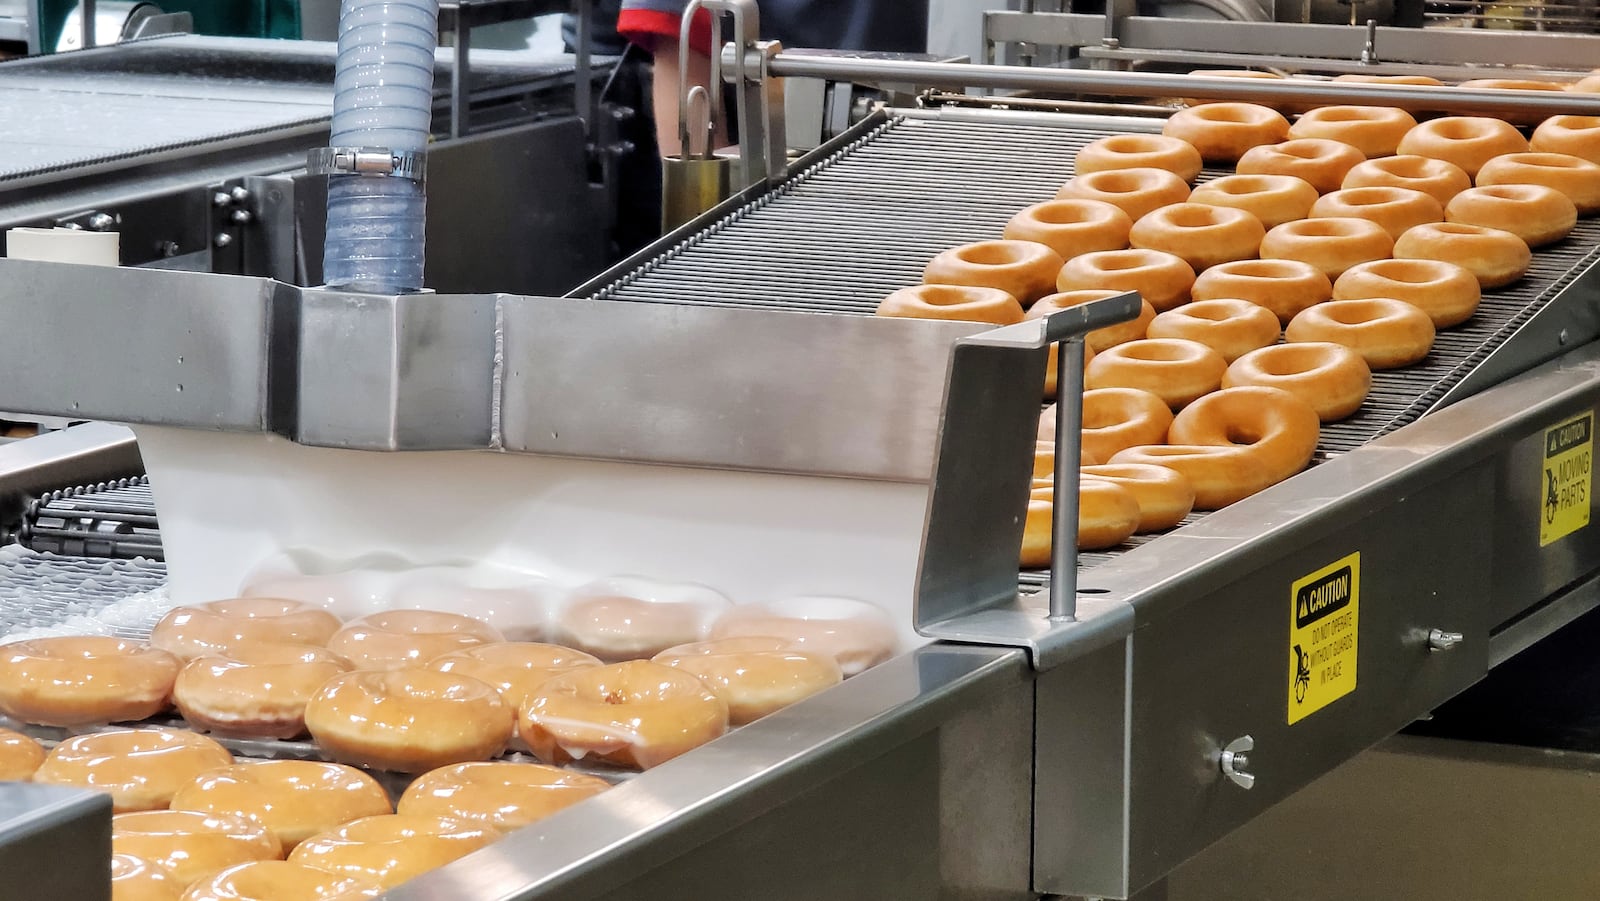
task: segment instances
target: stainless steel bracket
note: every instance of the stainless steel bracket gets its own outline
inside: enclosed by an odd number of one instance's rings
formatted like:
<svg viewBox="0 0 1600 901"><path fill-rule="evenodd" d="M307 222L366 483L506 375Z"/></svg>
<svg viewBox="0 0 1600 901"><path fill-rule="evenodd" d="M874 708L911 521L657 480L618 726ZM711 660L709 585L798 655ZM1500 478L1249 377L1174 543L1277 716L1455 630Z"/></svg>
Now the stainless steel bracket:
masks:
<svg viewBox="0 0 1600 901"><path fill-rule="evenodd" d="M681 53L687 54L688 24L692 16L702 8L713 15L713 42L719 37L721 17L725 15L732 20L733 40L712 56L712 80L733 84L735 91L735 117L739 131L740 173L739 189L783 178L787 171L787 155L783 80L772 73L771 62L783 50L780 43L760 40L759 10L755 0L693 0L686 10ZM712 89L713 111L717 112L718 89Z"/></svg>
<svg viewBox="0 0 1600 901"><path fill-rule="evenodd" d="M426 172L426 153L411 151L392 151L386 148L364 147L326 147L313 150L308 155L307 168L310 175L386 177L404 178L419 182L424 181Z"/></svg>

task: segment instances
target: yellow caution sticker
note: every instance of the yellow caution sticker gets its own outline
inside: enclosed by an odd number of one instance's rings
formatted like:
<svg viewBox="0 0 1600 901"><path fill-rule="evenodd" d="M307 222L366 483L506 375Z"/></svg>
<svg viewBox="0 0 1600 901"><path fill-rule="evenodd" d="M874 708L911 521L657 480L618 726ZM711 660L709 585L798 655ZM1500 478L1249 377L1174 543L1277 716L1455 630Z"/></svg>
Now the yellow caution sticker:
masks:
<svg viewBox="0 0 1600 901"><path fill-rule="evenodd" d="M1544 499L1541 509L1540 528L1540 546L1544 547L1589 525L1592 491L1593 411L1549 428L1545 433L1542 467Z"/></svg>
<svg viewBox="0 0 1600 901"><path fill-rule="evenodd" d="M1357 681L1360 556L1357 552L1324 567L1293 583L1290 593L1290 615L1287 723L1292 725L1355 690Z"/></svg>

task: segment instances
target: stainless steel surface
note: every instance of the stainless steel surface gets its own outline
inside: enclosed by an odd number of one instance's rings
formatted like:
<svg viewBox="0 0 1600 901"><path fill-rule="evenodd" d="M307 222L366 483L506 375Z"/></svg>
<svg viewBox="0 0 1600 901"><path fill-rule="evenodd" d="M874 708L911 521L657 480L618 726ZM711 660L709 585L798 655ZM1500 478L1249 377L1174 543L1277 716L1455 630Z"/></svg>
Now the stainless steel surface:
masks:
<svg viewBox="0 0 1600 901"><path fill-rule="evenodd" d="M1057 355L1058 396L1055 446L1061 450L1055 455L1053 472L1051 581L1049 587L1049 611L1052 619L1067 621L1077 618L1077 538L1079 517L1078 480L1081 461L1082 383L1085 351L1081 337L1075 336L1059 343Z"/></svg>
<svg viewBox="0 0 1600 901"><path fill-rule="evenodd" d="M107 868L111 844L111 798L107 795L75 788L19 782L0 783L0 871L11 890L34 901L110 901L110 889Z"/></svg>
<svg viewBox="0 0 1600 901"><path fill-rule="evenodd" d="M1245 735L1231 741L1221 750L1218 761L1220 770L1232 783L1247 791L1255 786L1255 776L1248 771L1250 760L1248 753L1253 751L1255 747L1253 737Z"/></svg>

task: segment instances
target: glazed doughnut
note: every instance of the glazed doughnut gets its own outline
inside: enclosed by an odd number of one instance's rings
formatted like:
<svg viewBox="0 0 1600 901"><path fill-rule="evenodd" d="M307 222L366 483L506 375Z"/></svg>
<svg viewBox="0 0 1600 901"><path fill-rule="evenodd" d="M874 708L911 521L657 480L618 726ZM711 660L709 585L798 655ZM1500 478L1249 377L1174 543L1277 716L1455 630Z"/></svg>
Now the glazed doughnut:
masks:
<svg viewBox="0 0 1600 901"><path fill-rule="evenodd" d="M723 735L729 724L728 704L691 674L648 661L638 660L571 672L546 682L522 709L519 724L523 739L539 760L556 765L592 758L624 767L650 769Z"/></svg>
<svg viewBox="0 0 1600 901"><path fill-rule="evenodd" d="M336 760L374 768L402 772L418 772L453 763L491 758L503 753L512 734L514 713L493 686L470 677L418 668L346 673L329 680L311 699L305 710L306 726L319 746Z"/></svg>
<svg viewBox="0 0 1600 901"><path fill-rule="evenodd" d="M1025 307L1051 291L1055 276L1063 262L1061 256L1047 246L1030 241L1003 240L976 242L944 251L935 256L924 269L924 283L996 288L1010 294Z"/></svg>
<svg viewBox="0 0 1600 901"><path fill-rule="evenodd" d="M1192 192L1189 202L1238 209L1254 215L1266 230L1292 220L1306 218L1318 196L1316 189L1302 179L1290 175L1226 175L1201 185Z"/></svg>
<svg viewBox="0 0 1600 901"><path fill-rule="evenodd" d="M1285 336L1288 342L1329 342L1349 347L1362 357L1372 370L1394 369L1418 362L1426 356L1434 342L1435 330L1430 317L1415 306L1392 298L1329 301L1302 312L1286 327Z"/></svg>
<svg viewBox="0 0 1600 901"><path fill-rule="evenodd" d="M183 901L349 901L377 897L384 891L376 881L355 875L334 873L297 863L277 860L263 860L236 865L198 882L183 895Z"/></svg>
<svg viewBox="0 0 1600 901"><path fill-rule="evenodd" d="M1534 130L1530 144L1531 150L1538 152L1559 153L1574 156L1600 165L1600 116L1557 115L1545 120Z"/></svg>
<svg viewBox="0 0 1600 901"><path fill-rule="evenodd" d="M203 774L180 788L172 798L171 809L240 815L256 822L272 833L285 850L290 850L308 838L359 818L393 812L386 791L371 777L352 767L318 761L281 759L236 764Z"/></svg>
<svg viewBox="0 0 1600 901"><path fill-rule="evenodd" d="M1204 160L1218 162L1234 162L1253 147L1281 142L1287 138L1289 124L1281 114L1267 107L1244 103L1225 102L1204 104L1177 111L1167 120L1162 134L1184 140L1196 148Z"/></svg>
<svg viewBox="0 0 1600 901"><path fill-rule="evenodd" d="M798 645L777 637L745 636L692 643L669 649L655 656L652 661L693 674L728 704L731 725L744 725L842 682L843 675L838 662L830 655L798 650Z"/></svg>
<svg viewBox="0 0 1600 901"><path fill-rule="evenodd" d="M372 614L350 621L329 640L327 649L347 660L358 670L387 670L420 664L454 650L504 640L499 632L482 620L453 613L423 610L392 610Z"/></svg>
<svg viewBox="0 0 1600 901"><path fill-rule="evenodd" d="M341 626L340 620L324 609L302 601L259 597L215 601L192 606L176 607L169 611L151 631L150 645L186 660L207 654L227 651L241 644L267 642L325 646Z"/></svg>
<svg viewBox="0 0 1600 901"><path fill-rule="evenodd" d="M1085 344L1096 353L1116 345L1143 338L1149 324L1157 315L1149 301L1141 301L1141 311L1135 319L1091 331L1084 335ZM1079 290L1053 294L1041 299L1027 313L1028 318L1041 318L1066 308L1115 296L1122 292L1110 290Z"/></svg>
<svg viewBox="0 0 1600 901"><path fill-rule="evenodd" d="M1336 82L1350 82L1426 86L1442 86L1443 82L1430 76L1418 75L1375 75L1350 73L1338 75L1332 79Z"/></svg>
<svg viewBox="0 0 1600 901"><path fill-rule="evenodd" d="M13 781L29 781L46 757L45 749L36 741L30 737L8 729L0 728L0 782Z"/></svg>
<svg viewBox="0 0 1600 901"><path fill-rule="evenodd" d="M1271 311L1284 325L1303 309L1326 300L1331 296L1331 281L1321 269L1306 262L1283 259L1261 259L1224 264L1208 270L1197 280L1192 291L1194 300L1243 299Z"/></svg>
<svg viewBox="0 0 1600 901"><path fill-rule="evenodd" d="M1334 285L1334 298L1341 300L1375 298L1395 298L1416 306L1428 315L1436 328L1452 326L1469 319L1479 305L1481 292L1477 278L1469 271L1453 263L1421 259L1392 259L1366 263L1346 271Z"/></svg>
<svg viewBox="0 0 1600 901"><path fill-rule="evenodd" d="M502 833L490 827L432 816L389 814L359 819L302 842L290 855L289 861L322 871L374 882L385 891L424 873L443 866L497 840Z"/></svg>
<svg viewBox="0 0 1600 901"><path fill-rule="evenodd" d="M1170 253L1182 259L1198 272L1217 264L1255 257L1266 231L1261 222L1252 214L1236 208L1181 202L1150 212L1135 223L1130 233L1130 242L1133 247Z"/></svg>
<svg viewBox="0 0 1600 901"><path fill-rule="evenodd" d="M1121 485L1133 493L1140 512L1139 522L1136 531L1141 533L1165 530L1176 526L1191 512L1194 501L1194 490L1186 478L1176 471L1166 467L1138 464L1107 464L1083 467L1082 472L1083 479L1100 479Z"/></svg>
<svg viewBox="0 0 1600 901"><path fill-rule="evenodd" d="M454 765L434 770L413 781L398 801L397 812L403 815L433 816L468 823L482 824L504 832L515 830L609 789L611 785L603 779L540 764L493 762L474 762Z"/></svg>
<svg viewBox="0 0 1600 901"><path fill-rule="evenodd" d="M1509 284L1521 278L1531 264L1531 252L1526 242L1516 235L1500 229L1447 222L1416 226L1395 242L1394 254L1396 258L1435 260L1458 264L1474 274L1482 288L1494 288Z"/></svg>
<svg viewBox="0 0 1600 901"><path fill-rule="evenodd" d="M1223 380L1223 388L1252 385L1280 388L1302 399L1312 406L1322 422L1333 422L1347 417L1359 409L1370 390L1371 372L1364 358L1338 343L1284 343L1263 348L1245 355L1232 364Z"/></svg>
<svg viewBox="0 0 1600 901"><path fill-rule="evenodd" d="M1157 395L1140 389L1113 387L1085 391L1082 403L1082 447L1085 460L1092 458L1099 463L1107 462L1118 452L1129 447L1163 442L1173 418L1171 407ZM1052 410L1049 425L1053 436L1055 418Z"/></svg>
<svg viewBox="0 0 1600 901"><path fill-rule="evenodd" d="M1404 110L1388 107L1346 105L1323 107L1311 110L1300 116L1289 130L1290 139L1320 139L1336 141L1353 147L1369 159L1394 155L1405 134L1417 124L1415 118Z"/></svg>
<svg viewBox="0 0 1600 901"><path fill-rule="evenodd" d="M1000 289L974 286L925 284L896 290L881 301L875 312L878 316L888 317L964 321L1006 325L1022 321L1023 306L1013 297Z"/></svg>
<svg viewBox="0 0 1600 901"><path fill-rule="evenodd" d="M1052 200L1026 207L1008 222L1003 233L1003 239L1038 243L1049 247L1065 260L1081 253L1126 249L1132 221L1121 208L1099 200L1077 198Z"/></svg>
<svg viewBox="0 0 1600 901"><path fill-rule="evenodd" d="M712 639L754 636L782 638L798 650L833 656L847 678L890 658L896 649L897 640L893 622L883 610L869 603L842 597L813 596L788 598L771 602L737 605L719 618L709 633Z"/></svg>
<svg viewBox="0 0 1600 901"><path fill-rule="evenodd" d="M1457 195L1445 208L1448 222L1502 229L1516 235L1531 247L1540 247L1560 240L1570 233L1576 223L1577 209L1573 201L1555 189L1535 184L1499 184L1472 188Z"/></svg>
<svg viewBox="0 0 1600 901"><path fill-rule="evenodd" d="M496 687L512 710L520 709L532 692L549 679L575 670L602 665L602 661L592 655L557 645L528 642L508 642L483 645L454 652L436 658L428 664L429 669L473 677Z"/></svg>
<svg viewBox="0 0 1600 901"><path fill-rule="evenodd" d="M1097 356L1085 375L1085 388L1092 389L1120 387L1141 389L1157 395L1175 411L1216 389L1227 366L1223 357L1214 350L1198 342L1179 339L1146 339L1116 346Z"/></svg>
<svg viewBox="0 0 1600 901"><path fill-rule="evenodd" d="M1338 190L1321 197L1314 206L1310 215L1314 218L1353 218L1364 219L1380 224L1394 240L1414 225L1444 221L1444 208L1436 198L1424 192L1404 188L1375 186Z"/></svg>
<svg viewBox="0 0 1600 901"><path fill-rule="evenodd" d="M33 776L35 782L92 789L111 795L115 813L166 808L179 788L206 772L233 765L233 756L211 738L181 730L151 728L111 730L72 737L53 748Z"/></svg>
<svg viewBox="0 0 1600 901"><path fill-rule="evenodd" d="M1415 155L1401 155L1372 160L1357 165L1347 174L1342 187L1348 189L1367 187L1396 187L1420 191L1433 197L1443 205L1460 192L1472 186L1472 180L1460 167L1448 161Z"/></svg>
<svg viewBox="0 0 1600 901"><path fill-rule="evenodd" d="M0 712L22 722L67 727L140 720L165 710L181 662L173 655L137 642L108 637L82 637L75 636L25 640L0 646Z"/></svg>
<svg viewBox="0 0 1600 901"><path fill-rule="evenodd" d="M1350 169L1365 161L1366 157L1357 148L1336 141L1321 139L1296 139L1281 143L1254 147L1238 159L1237 170L1239 174L1287 175L1300 178L1310 184L1320 193L1326 193L1339 188Z"/></svg>
<svg viewBox="0 0 1600 901"><path fill-rule="evenodd" d="M1477 179L1478 186L1526 184L1543 186L1557 190L1573 202L1579 216L1586 216L1600 212L1600 165L1567 154L1531 153L1509 154L1492 159L1480 169Z"/></svg>
<svg viewBox="0 0 1600 901"><path fill-rule="evenodd" d="M1445 160L1458 166L1470 176L1474 176L1484 163L1496 156L1509 153L1526 152L1529 148L1528 142L1514 126L1502 120L1484 117L1450 116L1423 122L1411 130L1401 142L1398 149L1400 154L1416 155Z"/></svg>
<svg viewBox="0 0 1600 901"><path fill-rule="evenodd" d="M179 673L173 689L174 702L185 719L195 727L224 735L289 739L304 734L304 709L312 694L329 679L350 669L348 662L324 648L290 644L264 643L236 645L230 652L194 658Z"/></svg>
<svg viewBox="0 0 1600 901"><path fill-rule="evenodd" d="M144 859L127 854L113 854L110 859L111 901L179 901L183 888L165 868Z"/></svg>
<svg viewBox="0 0 1600 901"><path fill-rule="evenodd" d="M1148 332L1149 338L1168 338L1192 340L1210 347L1229 363L1252 350L1276 343L1282 326L1272 311L1245 299L1220 299L1197 301L1161 314L1153 321Z"/></svg>
<svg viewBox="0 0 1600 901"><path fill-rule="evenodd" d="M1319 419L1314 409L1301 399L1278 388L1247 386L1222 389L1197 401L1178 415L1170 433L1172 445L1131 448L1120 453L1111 462L1165 465L1187 476L1196 492L1195 509L1216 510L1280 482L1304 468L1313 455L1320 432Z"/></svg>
<svg viewBox="0 0 1600 901"><path fill-rule="evenodd" d="M726 597L708 587L686 583L676 584L625 576L595 581L577 589L555 620L554 643L578 649L609 663L646 658L675 645L701 640L714 619L733 605Z"/></svg>
<svg viewBox="0 0 1600 901"><path fill-rule="evenodd" d="M1069 261L1062 267L1056 280L1057 289L1064 293L1084 290L1135 291L1158 312L1173 308L1189 300L1189 292L1195 280L1194 269L1181 258L1169 253L1144 249L1130 249L1122 251L1106 251L1081 255Z"/></svg>
<svg viewBox="0 0 1600 901"><path fill-rule="evenodd" d="M1138 501L1127 486L1102 479L1081 479L1079 485L1079 518L1077 534L1078 550L1102 550L1120 545L1137 531L1140 520ZM1031 488L1024 523L1024 534L1018 562L1023 568L1046 568L1050 567L1053 542L1053 487L1047 483Z"/></svg>
<svg viewBox="0 0 1600 901"><path fill-rule="evenodd" d="M1185 182L1192 182L1200 173L1203 163L1199 153L1192 145L1179 139L1163 135L1145 134L1117 134L1095 140L1084 146L1075 156L1074 171L1076 176L1099 171L1138 168L1162 169L1173 173Z"/></svg>
<svg viewBox="0 0 1600 901"><path fill-rule="evenodd" d="M1395 241L1382 226L1365 219L1343 217L1307 219L1286 223L1268 232L1261 245L1261 258L1266 259L1286 259L1307 262L1321 270L1331 281L1354 265L1391 256Z"/></svg>
<svg viewBox="0 0 1600 901"><path fill-rule="evenodd" d="M1084 199L1108 203L1120 209L1128 216L1131 223L1149 212L1162 206L1186 201L1191 191L1188 183L1177 175L1161 168L1129 168L1085 173L1070 180L1058 190L1057 200Z"/></svg>
<svg viewBox="0 0 1600 901"><path fill-rule="evenodd" d="M160 866L183 888L231 866L252 861L281 859L283 852L276 838L264 827L246 818L229 814L186 811L152 810L116 815L112 821L112 850L114 854L127 854Z"/></svg>

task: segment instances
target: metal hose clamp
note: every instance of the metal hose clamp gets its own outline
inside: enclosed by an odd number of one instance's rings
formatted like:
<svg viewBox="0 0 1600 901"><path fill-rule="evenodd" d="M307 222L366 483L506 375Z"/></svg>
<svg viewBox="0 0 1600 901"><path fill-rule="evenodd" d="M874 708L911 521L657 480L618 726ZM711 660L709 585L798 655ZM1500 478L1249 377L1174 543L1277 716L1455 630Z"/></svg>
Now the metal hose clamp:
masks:
<svg viewBox="0 0 1600 901"><path fill-rule="evenodd" d="M311 175L393 177L406 178L420 183L425 180L426 153L411 151L394 151L378 147L325 147L313 150L308 154L307 169Z"/></svg>

